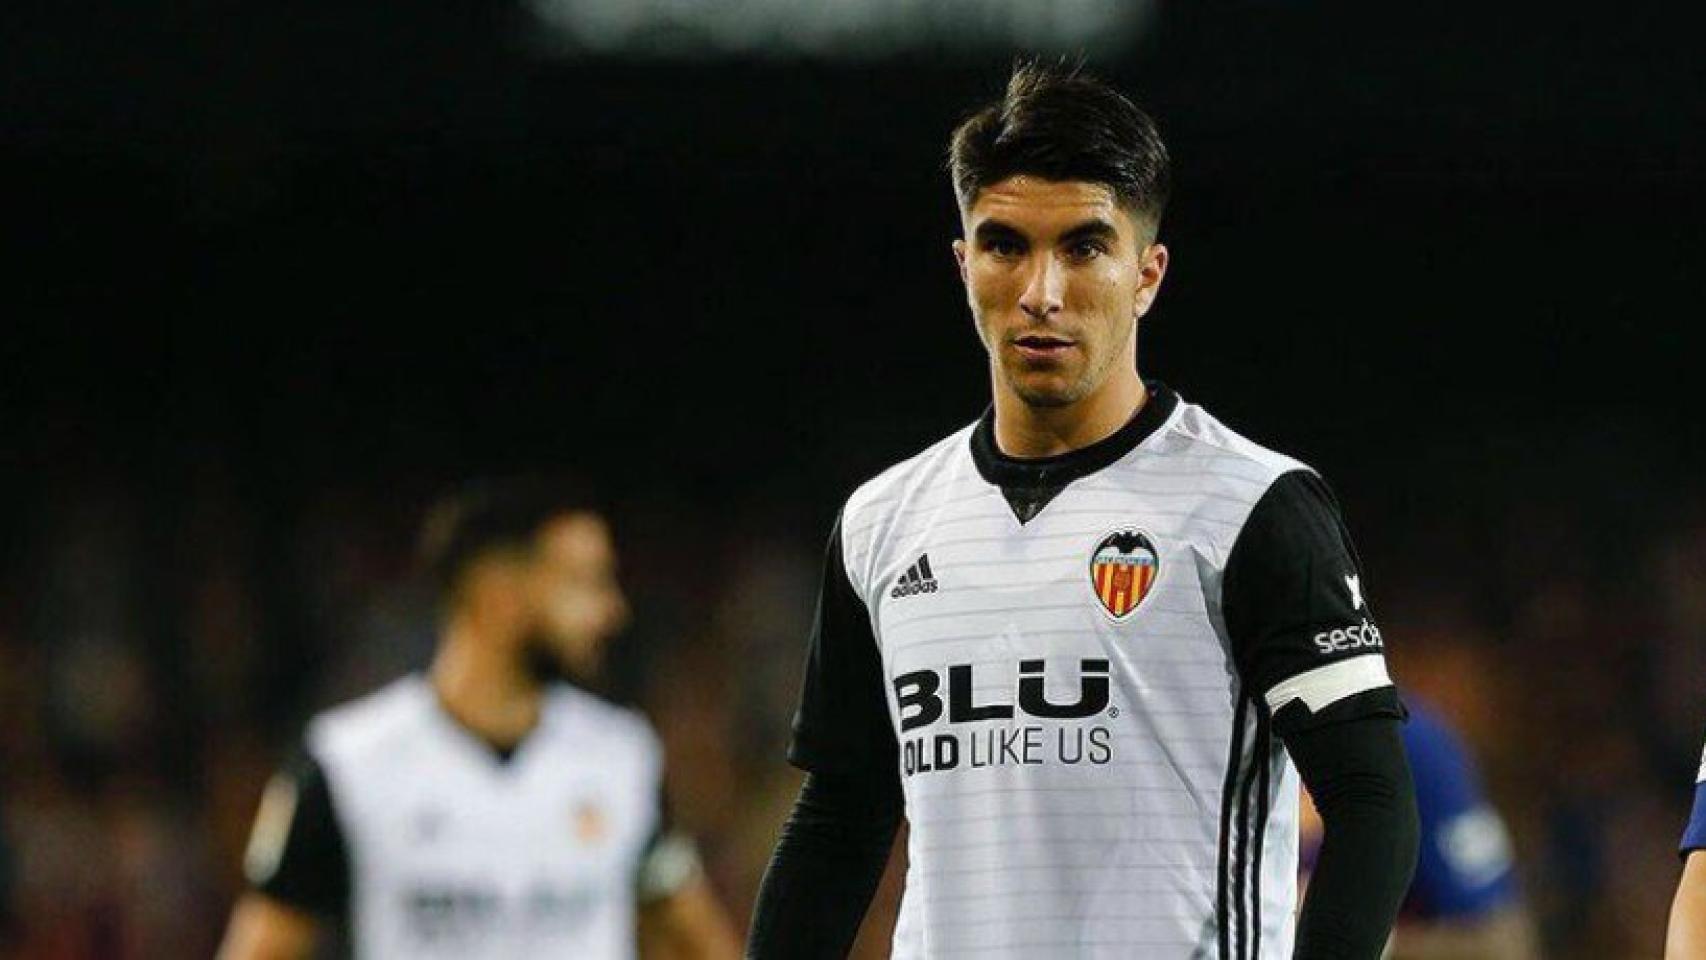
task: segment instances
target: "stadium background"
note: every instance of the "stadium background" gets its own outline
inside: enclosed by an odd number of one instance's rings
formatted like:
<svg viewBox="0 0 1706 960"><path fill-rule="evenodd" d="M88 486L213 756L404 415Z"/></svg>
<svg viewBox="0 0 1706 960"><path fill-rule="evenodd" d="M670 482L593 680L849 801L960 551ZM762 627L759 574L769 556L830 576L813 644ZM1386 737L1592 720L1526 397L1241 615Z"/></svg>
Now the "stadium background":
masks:
<svg viewBox="0 0 1706 960"><path fill-rule="evenodd" d="M649 708L669 744L678 814L701 835L717 885L742 920L796 781L780 761L824 535L839 502L857 481L979 414L988 387L947 251L956 220L940 159L947 130L966 106L996 91L1018 41L960 36L953 18L898 1L875 38L800 52L685 25L596 52L502 2L231 4L8 5L0 15L0 158L7 281L0 456L0 838L7 955L30 958L199 956L211 951L238 882L239 850L264 777L311 711L421 662L432 626L408 561L419 510L459 477L523 469L574 467L611 493L637 623L616 649L611 682ZM1176 157L1176 196L1164 230L1175 264L1141 345L1144 367L1243 431L1319 465L1344 500L1402 683L1439 703L1481 754L1553 957L1656 956L1706 712L1706 475L1694 374L1706 76L1680 25L1652 12L1250 2L1150 4L1092 38L1092 62L1158 115ZM1035 20L991 21L1022 38Z"/></svg>

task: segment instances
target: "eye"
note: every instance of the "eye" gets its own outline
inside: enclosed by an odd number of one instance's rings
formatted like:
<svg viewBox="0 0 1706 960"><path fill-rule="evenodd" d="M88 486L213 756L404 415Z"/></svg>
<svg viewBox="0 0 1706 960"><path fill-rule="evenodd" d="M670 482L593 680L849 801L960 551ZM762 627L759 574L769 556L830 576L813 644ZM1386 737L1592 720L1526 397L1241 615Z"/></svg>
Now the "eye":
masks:
<svg viewBox="0 0 1706 960"><path fill-rule="evenodd" d="M1084 239L1072 243L1068 249L1069 258L1079 261L1087 261L1109 253L1106 242L1098 239Z"/></svg>
<svg viewBox="0 0 1706 960"><path fill-rule="evenodd" d="M999 236L990 238L984 243L984 250L999 257L1016 257L1024 254L1024 244L1018 238Z"/></svg>

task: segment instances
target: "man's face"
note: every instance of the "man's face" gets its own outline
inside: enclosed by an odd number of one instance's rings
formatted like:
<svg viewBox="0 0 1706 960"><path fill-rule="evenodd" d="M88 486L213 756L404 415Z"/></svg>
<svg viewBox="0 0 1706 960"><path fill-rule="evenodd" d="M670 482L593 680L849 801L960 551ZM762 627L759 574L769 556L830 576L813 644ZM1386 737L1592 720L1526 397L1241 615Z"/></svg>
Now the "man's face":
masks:
<svg viewBox="0 0 1706 960"><path fill-rule="evenodd" d="M554 519L543 527L525 578L535 628L529 634L534 653L580 677L595 675L607 640L626 625L630 610L617 579L617 559L608 524L592 513L572 513Z"/></svg>
<svg viewBox="0 0 1706 960"><path fill-rule="evenodd" d="M1020 174L985 187L962 215L965 238L953 244L979 335L989 353L998 389L1007 388L1032 407L1066 407L1095 392L1120 362L1135 371L1135 323L1151 306L1167 264L1166 247L1148 241L1149 229L1119 205L1110 187L1083 181L1052 181Z"/></svg>

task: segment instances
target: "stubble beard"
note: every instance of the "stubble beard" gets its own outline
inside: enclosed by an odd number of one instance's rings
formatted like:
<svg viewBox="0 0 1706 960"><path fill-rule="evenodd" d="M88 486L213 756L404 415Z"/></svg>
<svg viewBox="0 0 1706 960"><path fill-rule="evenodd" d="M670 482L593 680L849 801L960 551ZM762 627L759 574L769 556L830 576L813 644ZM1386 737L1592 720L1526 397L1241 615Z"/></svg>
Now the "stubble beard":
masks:
<svg viewBox="0 0 1706 960"><path fill-rule="evenodd" d="M595 685L602 680L609 635L587 637L579 645L569 645L554 640L543 633L535 633L527 642L524 654L524 662L529 675L541 685L564 682L582 686Z"/></svg>
<svg viewBox="0 0 1706 960"><path fill-rule="evenodd" d="M1091 395L1106 380L1122 353L1119 348L1112 348L1096 363L1094 358L1088 358L1078 376L1065 386L1042 388L1027 386L1023 360L1015 358L1010 361L1003 356L998 338L983 323L974 308L973 314L978 335L991 355L999 377L1019 400L1031 409L1052 410L1071 406ZM1136 336L1136 319L1127 334L1128 338Z"/></svg>
<svg viewBox="0 0 1706 960"><path fill-rule="evenodd" d="M1028 385L1022 369L1022 361L1014 365L1020 368L1020 375L1013 375L1010 370L1005 378L1010 389L1025 405L1034 409L1059 409L1078 403L1090 395L1105 381L1118 354L1110 354L1097 365L1087 361L1078 376L1063 386L1035 387Z"/></svg>
<svg viewBox="0 0 1706 960"><path fill-rule="evenodd" d="M1022 382L1009 379L1010 386L1014 393L1026 406L1037 409L1057 409L1069 406L1079 401L1090 392L1083 379L1062 389L1034 389L1027 386Z"/></svg>
<svg viewBox="0 0 1706 960"><path fill-rule="evenodd" d="M536 634L528 637L524 647L523 662L528 677L540 687L571 680L573 671L546 637Z"/></svg>

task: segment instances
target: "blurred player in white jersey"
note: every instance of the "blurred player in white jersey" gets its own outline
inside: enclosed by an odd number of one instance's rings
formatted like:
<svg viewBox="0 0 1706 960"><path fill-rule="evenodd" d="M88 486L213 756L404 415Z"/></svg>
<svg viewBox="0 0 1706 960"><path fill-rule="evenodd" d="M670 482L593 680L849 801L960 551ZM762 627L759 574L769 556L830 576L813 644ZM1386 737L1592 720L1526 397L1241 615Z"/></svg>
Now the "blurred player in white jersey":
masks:
<svg viewBox="0 0 1706 960"><path fill-rule="evenodd" d="M659 742L644 718L559 679L595 673L604 644L628 619L609 528L584 498L560 485L529 480L475 489L435 515L428 529L429 558L442 591L441 636L429 674L407 676L356 702L325 712L310 721L301 753L276 776L264 795L245 864L251 888L234 909L221 960L289 960L313 956L331 925L346 925L354 955L362 960L449 958L729 958L739 954L734 934L703 876L691 841L669 830L661 802L663 759Z"/></svg>

